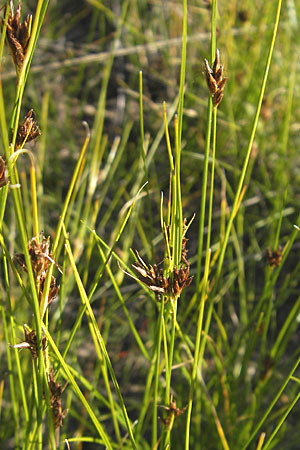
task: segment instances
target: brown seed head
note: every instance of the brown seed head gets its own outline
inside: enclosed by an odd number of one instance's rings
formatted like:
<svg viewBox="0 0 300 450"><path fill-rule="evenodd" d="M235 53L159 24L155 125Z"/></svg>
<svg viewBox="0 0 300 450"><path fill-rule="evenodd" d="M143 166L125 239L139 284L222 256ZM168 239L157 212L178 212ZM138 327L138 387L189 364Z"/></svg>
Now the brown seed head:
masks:
<svg viewBox="0 0 300 450"><path fill-rule="evenodd" d="M159 268L157 264L151 265L147 265L136 250L137 262L138 263L132 264L133 269L137 272L137 276L140 281L152 291L154 292L157 300L160 301L162 296L165 296L167 300L172 299L177 300L184 288L190 285L192 279L189 275L189 264L187 258L187 253L186 244L188 240L185 236L187 228L186 223L186 219L184 219L182 227L183 235L181 253L181 262L179 267L175 267L166 274L160 262L161 267ZM167 233L169 233L169 228L167 228Z"/></svg>
<svg viewBox="0 0 300 450"><path fill-rule="evenodd" d="M52 255L50 251L50 237L46 238L41 231L39 238L34 237L29 241L28 246L28 250L30 258L32 268L34 275L39 291L39 300L40 302L43 294L44 286L48 268L51 263L55 263L59 267L55 262ZM56 278L52 275L50 285L50 289L48 295L48 305L50 305L57 296L59 291L60 286L56 284ZM17 253L14 257L14 262L17 263L27 272L27 269L25 261L25 257L23 253Z"/></svg>
<svg viewBox="0 0 300 450"><path fill-rule="evenodd" d="M29 332L25 326L24 325L25 343L29 344L27 346L27 347L30 351L33 359L36 359L38 356L37 339L36 335L35 330L33 330ZM46 337L42 337L42 347L43 351L45 350L47 346L47 342Z"/></svg>
<svg viewBox="0 0 300 450"><path fill-rule="evenodd" d="M51 367L48 377L48 381L50 393L50 399L54 425L55 428L61 427L63 423L63 419L67 416L67 410L62 411L61 396L66 386L62 387L59 383L55 381L55 374L53 369Z"/></svg>
<svg viewBox="0 0 300 450"><path fill-rule="evenodd" d="M207 60L204 60L205 68L205 75L207 84L213 103L214 107L217 107L221 101L223 97L223 92L227 78L223 78L223 73L224 71L223 66L220 62L220 54L217 48L215 60L213 64L213 68L211 68Z"/></svg>
<svg viewBox="0 0 300 450"><path fill-rule="evenodd" d="M144 262L136 250L136 254L139 261L135 264L132 264L132 266L137 273L139 280L155 293L157 299L160 299L160 295L167 295L168 290L169 286L168 280L164 277L162 268L158 268L157 264L153 265L148 265Z"/></svg>
<svg viewBox="0 0 300 450"><path fill-rule="evenodd" d="M172 426L174 418L176 418L179 416L186 410L187 406L186 406L182 408L177 408L176 402L175 400L171 400L169 406L159 406L168 412L167 418L161 419L166 426L168 428L170 428Z"/></svg>
<svg viewBox="0 0 300 450"><path fill-rule="evenodd" d="M278 247L277 250L273 251L269 248L266 251L266 255L267 261L270 267L277 267L280 265L282 258L282 252L280 247Z"/></svg>
<svg viewBox="0 0 300 450"><path fill-rule="evenodd" d="M19 126L17 131L16 142L16 147L17 149L22 147L23 146L25 142L29 142L35 139L41 135L41 132L39 127L37 124L36 119L36 115L33 109L31 109L26 115L23 120L21 124Z"/></svg>
<svg viewBox="0 0 300 450"><path fill-rule="evenodd" d="M16 69L17 74L19 73L22 67L25 57L30 37L30 32L32 17L31 15L27 15L24 21L20 24L21 14L21 2L19 2L18 7L14 13L14 9L13 0L10 3L10 9L8 17L7 26L6 36L8 45L10 49L12 56ZM3 24L3 18L2 20L2 26Z"/></svg>

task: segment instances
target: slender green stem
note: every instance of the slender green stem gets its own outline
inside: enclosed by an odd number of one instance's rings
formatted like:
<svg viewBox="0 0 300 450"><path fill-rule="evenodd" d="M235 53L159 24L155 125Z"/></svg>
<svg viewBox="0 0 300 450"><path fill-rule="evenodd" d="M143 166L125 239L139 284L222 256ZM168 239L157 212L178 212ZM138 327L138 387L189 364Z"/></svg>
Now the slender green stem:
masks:
<svg viewBox="0 0 300 450"><path fill-rule="evenodd" d="M204 157L204 163L202 179L201 201L200 206L200 212L198 236L197 264L196 279L196 290L198 296L200 291L200 287L202 264L202 256L204 237L205 214L206 206L206 200L208 176L208 169L210 148L211 134L212 123L213 105L211 97L209 95L207 111L205 146ZM215 57L216 51L216 18L217 0L213 0L211 6L212 10L211 23L211 60L213 61Z"/></svg>
<svg viewBox="0 0 300 450"><path fill-rule="evenodd" d="M90 320L96 337L110 374L118 397L123 414L127 429L131 442L133 449L137 449L131 426L123 399L111 362L106 348L105 343L99 329L92 309L87 295L78 272L72 253L69 241L65 235L66 240L65 247L71 264L81 297L84 304Z"/></svg>
<svg viewBox="0 0 300 450"><path fill-rule="evenodd" d="M212 160L211 167L211 176L210 191L209 204L207 234L206 252L208 253L211 243L212 220L213 203L214 191L214 179L215 165L216 143L217 121L217 109L215 106L213 109L213 132L212 151L211 162Z"/></svg>
<svg viewBox="0 0 300 450"><path fill-rule="evenodd" d="M37 406L37 419L39 426L39 432L38 447L42 449L42 436L41 432L42 416L42 411L43 399L42 401L43 388L44 364L42 350L42 345L41 322L39 311L39 303L37 294L35 281L32 269L31 262L27 247L28 239L25 220L18 175L16 167L11 162L10 157L14 150L23 95L29 69L37 39L43 20L44 15L48 4L48 0L39 0L37 5L29 42L22 68L19 74L18 79L15 105L12 116L11 123L11 127L13 130L12 142L11 146L5 145L5 151L7 166L9 174L10 182L13 187L11 190L16 217L21 240L22 248L25 257L32 299L34 317L37 340L38 357L37 384L37 393L38 397Z"/></svg>
<svg viewBox="0 0 300 450"><path fill-rule="evenodd" d="M7 307L9 315L10 323L10 328L12 340L12 344L16 344L15 326L15 322L11 303L11 299L9 283L9 279L7 263L6 257L7 249L3 247L3 261L5 281L6 285L7 299ZM18 379L22 401L24 414L26 423L28 423L29 419L27 400L26 396L24 383L22 370L21 368L19 352L17 348L14 348L14 353L17 371L18 375ZM14 374L11 371L10 375ZM10 352L8 351L8 352L10 356Z"/></svg>
<svg viewBox="0 0 300 450"><path fill-rule="evenodd" d="M177 120L175 123L175 138L176 142L175 151L175 172L173 192L175 196L175 200L172 205L174 218L173 227L174 225L174 253L173 262L177 267L181 260L182 236L182 213L181 192L180 175L181 153L182 128L183 116L184 93L185 87L186 60L187 34L187 0L183 0L183 8L182 15L183 13L182 26L182 39L181 62L179 96Z"/></svg>
<svg viewBox="0 0 300 450"><path fill-rule="evenodd" d="M184 95L185 85L186 63L187 41L187 0L183 0L182 19L182 41L181 58L180 81L179 92L178 115L178 148L181 149L182 128L183 116Z"/></svg>
<svg viewBox="0 0 300 450"><path fill-rule="evenodd" d="M10 349L7 344L7 360L8 374L10 393L11 400L12 406L12 419L14 423L15 429L15 445L16 449L19 449L19 444L20 416L19 411L16 391L15 386L16 388L16 382L14 374L12 357ZM2 298L2 294L0 292L0 309L3 325L3 334L6 342L9 343L9 335L6 316L5 310L3 306Z"/></svg>
<svg viewBox="0 0 300 450"><path fill-rule="evenodd" d="M143 107L143 87L142 70L139 73L139 101L140 123L141 149L141 152L145 177L145 182L149 180L148 169L146 163L146 149L147 151L145 140L144 130ZM148 217L149 223L147 228L149 233L148 241L150 242L151 252L151 260L153 257L153 225L150 195L149 184L147 183L146 187L147 195L147 199Z"/></svg>
<svg viewBox="0 0 300 450"><path fill-rule="evenodd" d="M133 334L137 344L143 354L148 361L150 360L150 357L145 347L135 326L131 318L122 295L116 281L110 268L107 264L106 269L111 280L115 290L118 298L121 304L126 317L128 321L129 326ZM103 262L105 262L105 255L101 247L100 246L99 242L97 242L97 246Z"/></svg>
<svg viewBox="0 0 300 450"><path fill-rule="evenodd" d="M158 395L158 390L160 371L160 355L161 345L162 329L162 325L164 313L164 298L162 298L159 311L159 317L156 330L155 349L155 366L154 377L153 398L153 402L152 425L152 448L155 448L157 441L157 417Z"/></svg>
<svg viewBox="0 0 300 450"><path fill-rule="evenodd" d="M263 448L263 450L267 450L269 447L272 441L278 432L281 427L284 423L287 417L291 411L298 401L300 397L300 392L298 392L298 393L287 410L280 419L279 423L278 423L273 432L267 441Z"/></svg>
<svg viewBox="0 0 300 450"><path fill-rule="evenodd" d="M274 397L271 403L262 417L254 429L245 445L243 446L241 450L246 450L257 434L266 420L273 408L277 402L281 395L300 363L300 356L299 356L296 362L288 375L277 393Z"/></svg>
<svg viewBox="0 0 300 450"><path fill-rule="evenodd" d="M84 142L76 165L73 174L63 207L57 226L55 236L53 243L52 250L53 255L57 260L57 252L64 222L72 195L73 191L79 175L82 163L85 158L86 153L90 137L89 129L86 123L84 123L86 130L86 137ZM50 287L51 279L54 267L53 263L49 268L47 274L44 284L43 295L41 301L40 307L40 311L41 317L43 317L47 308L49 291Z"/></svg>
<svg viewBox="0 0 300 450"><path fill-rule="evenodd" d="M172 321L172 325L170 342L168 348L168 364L166 368L169 372L167 377L166 375L166 385L165 392L166 406L170 404L171 400L170 392L171 386L172 371L173 361L174 350L176 330L177 305L178 299L171 299L171 312L170 310ZM165 448L170 444L171 424L167 426L167 431L165 435L164 443L163 448Z"/></svg>
<svg viewBox="0 0 300 450"><path fill-rule="evenodd" d="M147 380L146 378L143 400L141 406L139 415L138 419L138 423L136 429L136 439L137 445L138 445L141 438L141 434L142 428L146 414L147 410L152 402L151 389L152 381L154 376L155 370L156 354L154 351L152 357L151 361L147 375Z"/></svg>
<svg viewBox="0 0 300 450"><path fill-rule="evenodd" d="M208 280L210 257L211 251L209 248L208 253L209 256L206 258L206 262L203 281L203 287L200 301L198 318L197 325L197 332L195 346L193 366L190 383L189 399L187 411L186 429L185 440L185 450L189 450L190 429L191 423L191 419L193 400L194 393L197 374L198 364L201 370L203 354L200 354L200 346L202 331L204 313L204 309L206 297Z"/></svg>
<svg viewBox="0 0 300 450"><path fill-rule="evenodd" d="M92 420L99 434L107 448L107 449L112 450L112 447L109 439L100 423L92 409L78 386L72 374L55 344L50 333L48 331L46 327L44 327L44 331L50 346L54 352L60 363L74 391L78 397L81 401Z"/></svg>
<svg viewBox="0 0 300 450"><path fill-rule="evenodd" d="M261 108L266 86L276 39L281 11L282 0L278 0L276 14L270 46L261 87L258 101L256 111L253 122L249 141L237 189L232 207L230 216L227 225L219 256L215 279L214 290L215 292L221 273L225 254L230 234L233 221L236 215L242 189L246 175L249 161L260 114Z"/></svg>

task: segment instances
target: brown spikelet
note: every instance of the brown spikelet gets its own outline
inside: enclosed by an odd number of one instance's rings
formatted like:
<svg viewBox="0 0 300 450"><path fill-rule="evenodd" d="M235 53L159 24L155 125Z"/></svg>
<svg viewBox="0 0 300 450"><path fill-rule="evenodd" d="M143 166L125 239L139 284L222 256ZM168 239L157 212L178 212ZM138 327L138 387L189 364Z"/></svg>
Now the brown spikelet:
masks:
<svg viewBox="0 0 300 450"><path fill-rule="evenodd" d="M14 348L24 349L25 348L29 349L31 353L33 359L36 359L38 356L38 354L37 337L34 329L30 331L27 329L27 325L24 324L24 330L25 338L24 342L11 346ZM47 346L47 342L46 337L42 337L42 349L44 352Z"/></svg>
<svg viewBox="0 0 300 450"><path fill-rule="evenodd" d="M38 356L37 343L37 339L36 335L35 330L33 330L29 332L24 325L25 341L25 342L29 344L29 349L31 353L33 359L36 359ZM46 337L43 337L42 340L42 344L43 352L46 348L47 344Z"/></svg>
<svg viewBox="0 0 300 450"><path fill-rule="evenodd" d="M186 409L187 408L186 406L182 408L177 408L176 402L175 400L171 400L169 406L166 406L160 405L160 408L163 408L166 412L167 410L167 417L165 418L160 418L165 425L168 429L171 429L173 424L174 419L181 415Z"/></svg>
<svg viewBox="0 0 300 450"><path fill-rule="evenodd" d="M224 71L223 66L220 62L220 54L217 48L215 60L213 64L213 68L211 68L207 60L204 60L205 66L205 75L207 84L213 103L214 107L217 107L221 101L223 97L223 92L227 78L223 78L223 73Z"/></svg>
<svg viewBox="0 0 300 450"><path fill-rule="evenodd" d="M21 3L20 1L17 8L14 12L14 6L12 0L10 3L10 10L8 15L6 37L7 42L13 59L17 74L19 73L23 65L28 46L29 41L30 37L30 32L32 17L31 15L27 15L24 21L21 23ZM3 25L3 19L2 22Z"/></svg>
<svg viewBox="0 0 300 450"><path fill-rule="evenodd" d="M50 251L50 237L46 238L41 231L39 238L35 237L30 240L28 244L28 250L30 258L32 268L36 282L39 292L39 300L40 302L43 294L44 286L48 268L50 264L53 263L60 269L54 260L52 255ZM60 286L56 284L56 279L53 275L51 278L49 294L48 295L48 305L50 305L56 298L58 294ZM13 260L27 272L27 269L25 261L25 257L23 253L16 253Z"/></svg>
<svg viewBox="0 0 300 450"><path fill-rule="evenodd" d="M267 261L270 267L277 267L280 265L282 258L282 252L280 247L278 247L277 250L273 251L269 248L266 251L266 255Z"/></svg>
<svg viewBox="0 0 300 450"><path fill-rule="evenodd" d="M41 132L39 127L37 124L36 119L36 115L33 109L30 109L19 126L17 131L16 142L16 147L17 149L22 147L23 146L25 142L29 142L35 139L40 136Z"/></svg>
<svg viewBox="0 0 300 450"><path fill-rule="evenodd" d="M157 300L161 300L161 296L165 296L167 300L172 299L178 299L183 289L189 286L193 278L189 274L189 264L187 258L187 251L186 247L187 239L185 236L186 226L186 220L183 221L183 234L181 254L181 264L177 268L176 266L166 275L162 266L159 268L157 264L151 265L147 265L140 256L136 250L136 253L138 262L132 265L133 269L137 272L138 279L152 291L154 292Z"/></svg>
<svg viewBox="0 0 300 450"><path fill-rule="evenodd" d="M67 410L62 410L61 396L67 384L63 388L55 379L55 374L53 369L51 367L48 377L48 381L50 393L50 399L54 425L55 429L62 426L63 420L67 414Z"/></svg>

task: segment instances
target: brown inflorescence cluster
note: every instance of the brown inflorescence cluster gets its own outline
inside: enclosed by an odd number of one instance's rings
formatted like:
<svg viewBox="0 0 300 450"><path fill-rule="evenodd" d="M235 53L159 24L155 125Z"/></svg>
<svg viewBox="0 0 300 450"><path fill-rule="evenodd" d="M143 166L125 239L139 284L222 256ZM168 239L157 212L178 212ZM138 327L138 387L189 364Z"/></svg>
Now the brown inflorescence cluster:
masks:
<svg viewBox="0 0 300 450"><path fill-rule="evenodd" d="M63 420L66 416L68 410L62 410L61 396L67 385L67 382L63 388L55 379L55 374L53 368L50 368L47 378L50 392L50 400L53 417L53 421L55 429L62 426ZM33 359L38 359L38 354L37 337L34 329L30 331L27 329L27 325L24 325L25 341L12 347L20 349L26 348L30 350ZM42 337L42 347L43 353L47 346L47 342L46 337Z"/></svg>
<svg viewBox="0 0 300 450"><path fill-rule="evenodd" d="M6 43L12 56L13 61L16 70L18 82L20 82L20 73L25 69L24 63L28 50L30 40L32 20L32 16L28 14L22 22L21 15L22 6L20 0L16 9L14 7L14 1L10 0L4 10L4 19L0 19L0 25L6 36ZM36 360L39 356L44 359L47 372L47 378L50 394L50 399L54 425L55 429L61 426L68 411L62 409L61 397L66 385L63 388L55 379L55 372L51 367L48 372L49 361L45 354L47 347L47 340L45 336L41 336L41 341L38 342L38 338L35 330L24 324L24 341L12 347L22 349L29 349L32 359ZM50 237L45 237L42 231L39 236L35 236L28 242L27 246L30 263L23 253L17 253L14 257L14 263L19 265L27 273L28 267L31 266L40 304L44 292L46 279L48 270L51 264L58 266L53 258L50 248ZM34 140L40 136L41 132L36 120L36 115L33 109L30 109L19 125L12 132L15 137L15 144L10 146L10 152L15 152L15 158L9 158L9 154L4 157L0 157L0 189L9 182L7 174L7 164L14 164L17 158L22 151L24 144ZM47 307L49 306L57 296L60 288L55 277L51 276ZM32 170L35 170L32 162Z"/></svg>
<svg viewBox="0 0 300 450"><path fill-rule="evenodd" d="M39 300L40 302L43 294L44 285L49 265L52 263L56 264L50 251L50 237L46 238L41 231L39 238L35 237L30 240L28 244L28 250L34 275L39 291ZM56 278L52 275L50 284L50 288L48 296L48 305L50 305L57 296L59 291L59 286L56 282ZM14 255L14 260L27 272L24 253L18 253Z"/></svg>
<svg viewBox="0 0 300 450"><path fill-rule="evenodd" d="M16 138L16 147L17 149L22 147L23 146L25 142L29 142L35 139L41 135L41 132L39 127L37 124L36 119L36 115L33 109L30 109L19 126L17 131Z"/></svg>
<svg viewBox="0 0 300 450"><path fill-rule="evenodd" d="M61 427L63 423L63 420L66 416L67 410L62 411L61 396L66 386L62 387L55 379L55 374L53 369L51 367L48 377L48 382L50 393L50 399L54 425L55 428Z"/></svg>
<svg viewBox="0 0 300 450"><path fill-rule="evenodd" d="M21 123L18 128L16 135L16 139L15 150L20 149L26 143L24 142L29 142L35 139L41 135L40 129L36 121L36 115L33 109L30 109ZM0 156L0 188L8 184L7 171L7 166L5 158Z"/></svg>
<svg viewBox="0 0 300 450"><path fill-rule="evenodd" d="M28 331L26 327L24 326L25 341L28 345L28 347L27 347L30 351L33 359L36 359L38 356L37 341L37 337L35 331L35 330ZM42 346L43 352L46 348L47 344L46 337L42 337Z"/></svg>
<svg viewBox="0 0 300 450"><path fill-rule="evenodd" d="M267 261L270 267L277 267L280 265L282 258L282 252L280 247L278 247L277 250L273 251L269 248L266 251L266 255Z"/></svg>
<svg viewBox="0 0 300 450"><path fill-rule="evenodd" d="M23 342L19 344L13 345L13 348L26 349L26 348L30 350L33 359L37 359L38 357L38 350L37 337L34 329L30 331L27 329L27 325L24 324L24 333L25 337ZM42 337L42 348L43 352L44 352L47 346L47 342L46 337Z"/></svg>
<svg viewBox="0 0 300 450"><path fill-rule="evenodd" d="M223 78L223 73L224 69L222 64L220 62L220 54L218 49L216 52L216 57L212 69L210 66L206 58L204 61L205 65L205 73L207 85L213 102L214 107L217 107L221 101L223 97L223 92L227 78Z"/></svg>
<svg viewBox="0 0 300 450"><path fill-rule="evenodd" d="M31 15L27 15L24 21L21 23L21 2L19 2L18 6L14 12L14 6L12 0L10 3L10 10L8 15L6 35L7 42L16 68L17 73L19 73L23 65L29 42L30 36L32 17ZM4 22L2 20L2 25Z"/></svg>
<svg viewBox="0 0 300 450"><path fill-rule="evenodd" d="M172 298L177 299L180 295L182 290L191 284L192 278L189 274L189 265L180 265L179 269L174 267L173 271L169 276L165 277L163 268L158 268L157 264L151 265L147 265L142 259L136 251L138 259L138 263L132 265L138 275L139 280L155 293L157 300L160 300L161 296L164 296L168 299Z"/></svg>
<svg viewBox="0 0 300 450"><path fill-rule="evenodd" d="M189 274L189 264L187 260L187 251L186 247L187 239L183 236L182 242L181 261L179 268L175 267L173 268L172 272L167 275L164 273L164 269L156 264L152 265L145 263L136 250L138 262L131 265L137 273L138 279L152 291L154 292L157 300L161 300L161 296L165 296L167 300L170 299L177 299L180 295L183 289L189 286L193 278ZM185 233L185 221L182 228Z"/></svg>
<svg viewBox="0 0 300 450"><path fill-rule="evenodd" d="M186 406L182 408L177 408L176 402L175 400L171 400L169 406L161 406L162 408L166 410L168 414L166 418L161 418L161 419L166 426L168 428L170 428L172 426L173 420L183 413L186 409Z"/></svg>

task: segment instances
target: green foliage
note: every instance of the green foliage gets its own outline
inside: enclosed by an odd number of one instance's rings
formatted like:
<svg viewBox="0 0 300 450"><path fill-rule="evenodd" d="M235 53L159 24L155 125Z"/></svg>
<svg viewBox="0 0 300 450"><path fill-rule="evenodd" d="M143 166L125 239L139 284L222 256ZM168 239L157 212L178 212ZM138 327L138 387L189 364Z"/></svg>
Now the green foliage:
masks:
<svg viewBox="0 0 300 450"><path fill-rule="evenodd" d="M68 1L22 1L22 11L10 2L2 9L0 103L0 324L0 448L12 449L75 448L142 449L292 449L298 446L299 350L297 329L300 312L298 242L300 221L299 208L299 81L298 68L300 8L296 1L199 1L96 0Z"/></svg>

